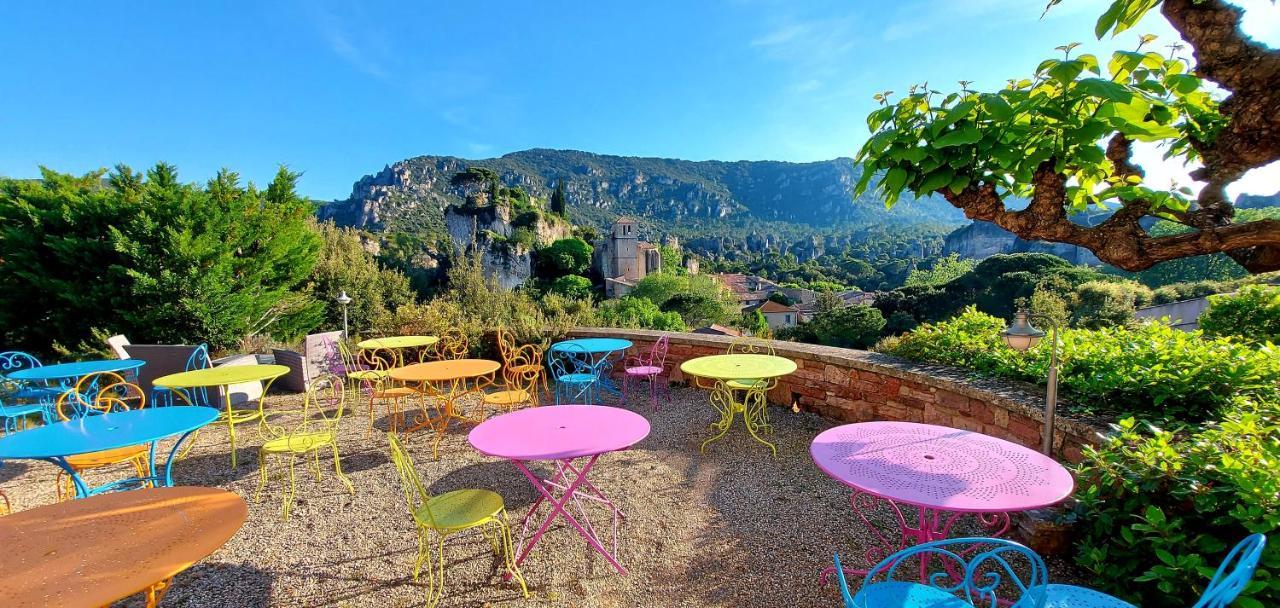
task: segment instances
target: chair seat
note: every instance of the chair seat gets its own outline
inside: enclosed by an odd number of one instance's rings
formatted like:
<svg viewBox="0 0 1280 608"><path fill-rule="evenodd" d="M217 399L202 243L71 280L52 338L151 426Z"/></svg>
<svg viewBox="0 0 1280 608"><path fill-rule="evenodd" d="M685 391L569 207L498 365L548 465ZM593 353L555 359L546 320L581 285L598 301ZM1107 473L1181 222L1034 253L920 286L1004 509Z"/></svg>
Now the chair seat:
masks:
<svg viewBox="0 0 1280 608"><path fill-rule="evenodd" d="M584 384L594 382L597 380L597 376L592 374L580 373L573 373L562 375L557 377L558 382L569 384Z"/></svg>
<svg viewBox="0 0 1280 608"><path fill-rule="evenodd" d="M63 391L61 389L49 387L23 387L16 391L11 398L20 399L55 399L60 396Z"/></svg>
<svg viewBox="0 0 1280 608"><path fill-rule="evenodd" d="M45 406L38 404L18 404L16 405L0 406L0 417L17 417L40 413L43 414L45 410Z"/></svg>
<svg viewBox="0 0 1280 608"><path fill-rule="evenodd" d="M84 469L109 465L129 460L141 456L145 456L149 450L148 445L138 445L66 457L67 464L75 469Z"/></svg>
<svg viewBox="0 0 1280 608"><path fill-rule="evenodd" d="M409 387L393 387L377 391L373 394L375 398L392 398L418 395L419 391Z"/></svg>
<svg viewBox="0 0 1280 608"><path fill-rule="evenodd" d="M854 606L858 608L973 608L969 602L940 589L916 583L897 581L888 581L864 586L854 598Z"/></svg>
<svg viewBox="0 0 1280 608"><path fill-rule="evenodd" d="M332 443L334 438L331 432L313 432L311 433L300 433L288 435L267 441L261 446L261 451L269 453L299 453L308 452Z"/></svg>
<svg viewBox="0 0 1280 608"><path fill-rule="evenodd" d="M485 523L500 513L504 507L503 498L498 494L489 490L475 489L464 489L453 491L430 498L427 503L418 507L413 514L420 525L440 530L457 530L469 528Z"/></svg>
<svg viewBox="0 0 1280 608"><path fill-rule="evenodd" d="M388 372L380 370L354 370L347 373L347 378L360 381L376 381L386 377Z"/></svg>
<svg viewBox="0 0 1280 608"><path fill-rule="evenodd" d="M516 389L518 390L511 390L499 391L485 394L482 399L484 403L496 405L512 405L529 401L530 396L527 391Z"/></svg>
<svg viewBox="0 0 1280 608"><path fill-rule="evenodd" d="M1132 604L1118 599L1104 593L1083 587L1061 584L1050 584L1046 586L1047 594L1043 608L1137 608ZM1022 600L1012 608L1035 608L1034 600L1039 596L1038 587L1033 587L1025 593Z"/></svg>
<svg viewBox="0 0 1280 608"><path fill-rule="evenodd" d="M663 368L655 366L640 366L636 367L629 367L624 370L628 375L635 376L652 376L661 374Z"/></svg>
<svg viewBox="0 0 1280 608"><path fill-rule="evenodd" d="M759 379L733 379L725 383L728 388L736 390L749 390L767 385L767 381Z"/></svg>

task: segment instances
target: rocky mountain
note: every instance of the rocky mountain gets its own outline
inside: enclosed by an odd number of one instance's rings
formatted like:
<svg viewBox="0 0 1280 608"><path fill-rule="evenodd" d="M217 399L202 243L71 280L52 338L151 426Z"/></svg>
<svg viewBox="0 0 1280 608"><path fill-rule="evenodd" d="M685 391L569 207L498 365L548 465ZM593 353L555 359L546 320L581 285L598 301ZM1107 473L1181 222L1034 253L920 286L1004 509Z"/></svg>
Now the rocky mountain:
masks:
<svg viewBox="0 0 1280 608"><path fill-rule="evenodd" d="M548 198L558 180L564 180L571 215L577 223L604 226L622 214L638 217L647 231L691 237L730 233L778 236L782 232L814 233L873 225L935 223L958 225L964 221L961 213L939 198L913 199L906 197L890 211L872 195L853 199L851 190L862 170L849 158L809 163L762 161L723 162L612 156L565 150L533 149L490 159L472 160L446 156L421 156L397 162L356 182L349 198L321 206L320 218L369 229L443 233L443 208L462 201L462 192L450 185L450 176L474 166L496 171L505 187L520 187L534 197Z"/></svg>
<svg viewBox="0 0 1280 608"><path fill-rule="evenodd" d="M1020 253L1046 253L1054 255L1076 264L1101 265L1100 260L1089 250L1069 244L1034 241L1027 241L989 222L977 221L949 233L945 238L943 254L957 254L962 258L983 259L997 254Z"/></svg>

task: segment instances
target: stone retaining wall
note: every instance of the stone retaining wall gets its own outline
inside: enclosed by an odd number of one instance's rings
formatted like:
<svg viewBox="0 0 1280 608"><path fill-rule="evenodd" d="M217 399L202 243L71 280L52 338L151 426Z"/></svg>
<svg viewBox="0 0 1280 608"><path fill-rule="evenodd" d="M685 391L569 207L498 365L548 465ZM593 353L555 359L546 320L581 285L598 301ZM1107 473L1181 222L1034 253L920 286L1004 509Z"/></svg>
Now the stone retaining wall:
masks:
<svg viewBox="0 0 1280 608"><path fill-rule="evenodd" d="M781 379L768 396L772 404L789 407L793 404L831 419L844 422L887 420L922 422L981 432L1039 450L1043 425L1044 394L1019 385L969 377L961 369L919 364L879 353L781 341L770 342L777 354L797 362L797 372ZM734 338L701 334L606 328L578 328L569 333L575 337L618 337L634 342L632 353L645 352L661 334L670 337L670 349L667 361L673 383L688 383L678 366L684 361L696 357L724 353ZM1080 462L1083 446L1097 441L1099 429L1090 424L1058 416L1054 441L1056 455L1069 462Z"/></svg>

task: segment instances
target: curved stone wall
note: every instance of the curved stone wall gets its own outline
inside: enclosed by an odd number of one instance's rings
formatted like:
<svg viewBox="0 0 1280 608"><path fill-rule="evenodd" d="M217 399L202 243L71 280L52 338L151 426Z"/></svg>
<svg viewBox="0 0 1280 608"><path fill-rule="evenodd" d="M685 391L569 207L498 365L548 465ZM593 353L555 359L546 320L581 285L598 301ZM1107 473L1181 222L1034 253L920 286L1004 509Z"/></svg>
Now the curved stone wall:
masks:
<svg viewBox="0 0 1280 608"><path fill-rule="evenodd" d="M981 432L1039 450L1042 442L1044 395L1032 388L1004 382L973 378L957 368L919 364L872 352L772 340L776 354L796 361L797 372L781 380L769 396L770 403L789 407L796 403L800 408L840 422L891 420L922 422ZM610 328L578 328L569 333L575 337L619 337L634 342L633 352L646 351L659 336L668 335L671 344L668 359L672 382L687 383L678 365L689 358L722 353L734 340L725 336ZM1058 416L1054 441L1056 455L1069 462L1080 462L1084 445L1098 441L1099 429L1087 423Z"/></svg>

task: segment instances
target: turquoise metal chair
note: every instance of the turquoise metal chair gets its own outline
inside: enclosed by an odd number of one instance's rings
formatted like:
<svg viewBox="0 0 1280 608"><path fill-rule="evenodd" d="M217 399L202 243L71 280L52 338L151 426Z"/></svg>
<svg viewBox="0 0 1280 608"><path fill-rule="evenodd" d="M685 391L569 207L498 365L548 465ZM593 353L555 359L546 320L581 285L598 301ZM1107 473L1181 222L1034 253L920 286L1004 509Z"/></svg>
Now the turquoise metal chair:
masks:
<svg viewBox="0 0 1280 608"><path fill-rule="evenodd" d="M220 404L214 403L210 400L207 388L201 387L192 389L153 387L151 399L153 406L191 405L221 408ZM207 344L201 343L193 349L184 366L184 371L189 371L212 368L213 364L209 352ZM174 391L181 393L180 403L174 401Z"/></svg>
<svg viewBox="0 0 1280 608"><path fill-rule="evenodd" d="M548 366L556 381L555 392L555 404L585 404L600 403L600 370L589 351L581 345L572 343L560 343L549 349L547 354Z"/></svg>
<svg viewBox="0 0 1280 608"><path fill-rule="evenodd" d="M992 608L1014 604L1021 608L1042 608L1048 586L1046 565L1037 554L1024 546L1007 540L990 538L957 538L924 543L901 550L886 558L869 570L857 594L850 594L838 556L835 559L837 576L846 608Z"/></svg>
<svg viewBox="0 0 1280 608"><path fill-rule="evenodd" d="M1265 535L1254 534L1245 538L1230 551L1193 608L1225 608L1230 605L1250 582L1261 558L1266 542ZM1101 592L1079 586L1060 584L1048 584L1046 588L1046 601L1042 606L1025 603L1016 604L1014 608L1137 608L1132 604Z"/></svg>
<svg viewBox="0 0 1280 608"><path fill-rule="evenodd" d="M48 385L42 382L5 381L6 386L4 391L11 400L38 401L52 404L60 394L62 389ZM0 352L0 378L17 371L27 369L44 367L40 360L28 353L20 351Z"/></svg>

